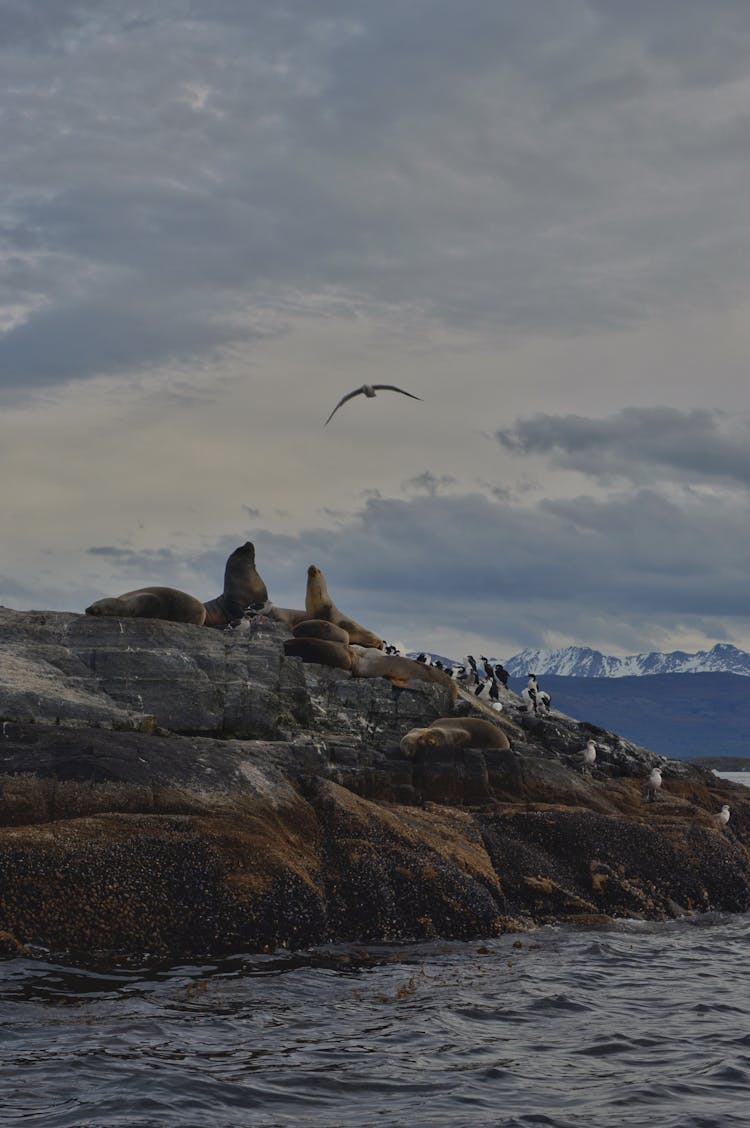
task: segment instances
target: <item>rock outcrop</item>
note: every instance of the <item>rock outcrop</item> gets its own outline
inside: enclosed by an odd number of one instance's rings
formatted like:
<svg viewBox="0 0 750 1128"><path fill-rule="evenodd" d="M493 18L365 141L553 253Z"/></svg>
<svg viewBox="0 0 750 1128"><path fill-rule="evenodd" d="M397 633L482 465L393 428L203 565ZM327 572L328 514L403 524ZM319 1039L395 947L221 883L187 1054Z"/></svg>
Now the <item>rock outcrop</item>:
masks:
<svg viewBox="0 0 750 1128"><path fill-rule="evenodd" d="M750 905L750 792L679 760L662 764L663 785L656 803L643 799L643 780L658 757L614 735L557 714L538 720L525 714L516 695L501 690L504 710L524 732L507 750L437 747L407 760L398 747L404 733L442 716L466 714L472 705L422 681L398 690L382 679L354 679L345 671L305 664L282 651L289 627L260 617L225 632L146 619L98 619L80 615L0 609L0 952L55 950L180 957L345 940L369 942L441 937L471 938L553 921L593 922L615 916L661 919L693 910L745 911ZM581 774L579 751L589 737L599 746L593 774ZM725 801L733 811L728 828L716 826L714 814Z"/></svg>

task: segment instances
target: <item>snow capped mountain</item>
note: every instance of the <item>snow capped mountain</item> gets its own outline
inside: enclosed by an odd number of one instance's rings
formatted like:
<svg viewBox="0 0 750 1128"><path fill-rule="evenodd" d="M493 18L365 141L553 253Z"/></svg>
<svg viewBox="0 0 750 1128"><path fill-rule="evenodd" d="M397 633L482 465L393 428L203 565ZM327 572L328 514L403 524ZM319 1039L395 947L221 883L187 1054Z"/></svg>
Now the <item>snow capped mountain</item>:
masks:
<svg viewBox="0 0 750 1128"><path fill-rule="evenodd" d="M730 644L718 644L708 651L701 651L692 654L680 651L665 653L653 652L623 657L608 656L590 648L573 646L551 650L528 648L506 661L505 665L512 677L523 677L529 674L590 678L597 677L618 677L676 673L707 673L718 672L750 676L750 654Z"/></svg>

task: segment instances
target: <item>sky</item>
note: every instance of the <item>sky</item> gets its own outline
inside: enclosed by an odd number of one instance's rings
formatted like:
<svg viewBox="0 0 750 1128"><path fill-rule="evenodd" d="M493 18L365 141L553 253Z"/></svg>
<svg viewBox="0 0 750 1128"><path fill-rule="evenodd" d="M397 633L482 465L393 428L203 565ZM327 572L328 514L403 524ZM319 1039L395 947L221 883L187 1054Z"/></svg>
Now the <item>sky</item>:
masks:
<svg viewBox="0 0 750 1128"><path fill-rule="evenodd" d="M11 608L81 611L96 598L163 583L209 600L221 592L226 556L249 539L273 602L302 608L308 564L322 568L338 607L390 640L456 657L476 650L506 659L525 647L591 646L612 654L703 648L725 641L750 649L750 415L747 390L750 343L750 7L745 0L366 0L133 0L0 0L0 603ZM344 393L371 382L397 384L421 401L388 392L347 402L325 428L322 423Z"/></svg>

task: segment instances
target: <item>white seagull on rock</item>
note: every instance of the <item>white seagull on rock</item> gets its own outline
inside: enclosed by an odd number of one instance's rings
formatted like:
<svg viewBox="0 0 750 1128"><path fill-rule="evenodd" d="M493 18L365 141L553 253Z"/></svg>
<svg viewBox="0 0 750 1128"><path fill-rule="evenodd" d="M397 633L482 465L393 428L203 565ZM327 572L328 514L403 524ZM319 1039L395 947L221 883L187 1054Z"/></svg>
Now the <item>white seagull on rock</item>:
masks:
<svg viewBox="0 0 750 1128"><path fill-rule="evenodd" d="M580 750L580 754L582 762L582 767L584 771L590 771L596 760L597 753L595 741L589 739L585 747Z"/></svg>
<svg viewBox="0 0 750 1128"><path fill-rule="evenodd" d="M660 769L656 766L651 769L646 785L646 797L652 801L656 799L657 790L662 786L662 775Z"/></svg>
<svg viewBox="0 0 750 1128"><path fill-rule="evenodd" d="M715 819L719 827L725 826L728 822L730 818L730 808L728 804L723 804L720 811L716 814Z"/></svg>
<svg viewBox="0 0 750 1128"><path fill-rule="evenodd" d="M374 398L377 390L391 390L420 401L422 397L418 397L394 385L380 384L364 384L341 398L325 422L324 426L328 424L333 416L344 403L358 395L362 394L368 398Z"/></svg>

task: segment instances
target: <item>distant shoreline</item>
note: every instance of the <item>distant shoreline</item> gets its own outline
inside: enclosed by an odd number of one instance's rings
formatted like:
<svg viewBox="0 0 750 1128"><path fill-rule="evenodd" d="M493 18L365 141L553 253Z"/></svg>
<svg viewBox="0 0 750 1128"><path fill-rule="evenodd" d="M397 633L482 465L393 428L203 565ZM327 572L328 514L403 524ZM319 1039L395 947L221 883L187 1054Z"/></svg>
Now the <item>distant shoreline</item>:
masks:
<svg viewBox="0 0 750 1128"><path fill-rule="evenodd" d="M718 756L707 756L692 759L691 763L695 765L717 771L734 772L746 772L750 773L750 757Z"/></svg>

